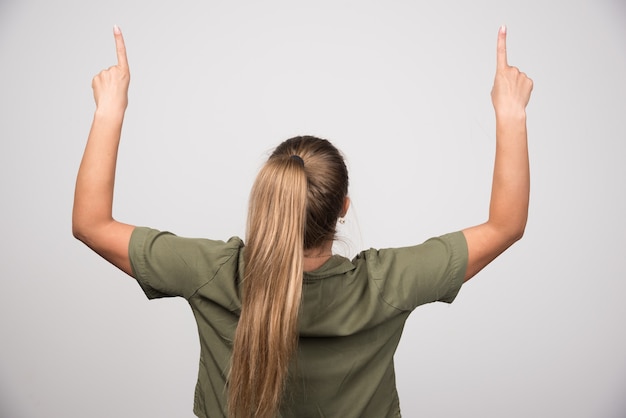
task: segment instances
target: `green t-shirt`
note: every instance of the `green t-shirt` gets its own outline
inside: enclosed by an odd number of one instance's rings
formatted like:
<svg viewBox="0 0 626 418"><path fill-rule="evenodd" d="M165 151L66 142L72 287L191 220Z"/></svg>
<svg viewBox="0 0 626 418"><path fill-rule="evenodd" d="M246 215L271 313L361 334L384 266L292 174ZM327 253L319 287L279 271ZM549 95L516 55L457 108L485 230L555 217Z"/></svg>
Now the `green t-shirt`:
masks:
<svg viewBox="0 0 626 418"><path fill-rule="evenodd" d="M419 305L436 301L452 302L461 287L467 264L467 248L464 236L460 231L432 239L414 247L363 251L351 261L341 256L333 256L317 270L305 273L304 278L297 359L291 371L280 413L282 417L372 418L401 417L396 387L393 357L406 320L411 311ZM228 242L177 237L171 233L140 227L134 230L130 243L129 252L134 274L148 298L181 296L188 300L197 322L201 347L200 364L193 411L201 418L226 416L226 382L233 338L241 308L239 284L243 267L243 242L234 236Z"/></svg>

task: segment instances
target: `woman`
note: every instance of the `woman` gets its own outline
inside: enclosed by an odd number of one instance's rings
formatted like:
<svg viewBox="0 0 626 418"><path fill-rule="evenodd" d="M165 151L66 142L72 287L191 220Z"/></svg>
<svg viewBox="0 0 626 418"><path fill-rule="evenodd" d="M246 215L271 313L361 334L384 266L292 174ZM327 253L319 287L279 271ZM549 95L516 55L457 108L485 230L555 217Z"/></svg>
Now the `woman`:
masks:
<svg viewBox="0 0 626 418"><path fill-rule="evenodd" d="M340 153L327 141L312 137L295 137L278 146L258 175L250 196L246 246L236 237L227 242L181 238L167 233L117 222L112 216L114 174L130 76L124 41L119 28L114 28L118 64L98 74L92 81L96 111L76 183L73 217L73 235L139 282L147 297L182 296L189 301L198 324L201 346L200 368L193 411L200 417L228 416L233 417L400 417L392 359L406 318L415 307L435 300L451 302L463 284L517 240L524 232L527 216L529 192L529 172L525 110L532 88L532 81L506 62L506 28L499 29L497 48L497 67L492 96L496 117L496 156L488 221L483 224L435 238L415 247L364 251L351 261L331 253L336 224L348 210L348 174Z"/></svg>

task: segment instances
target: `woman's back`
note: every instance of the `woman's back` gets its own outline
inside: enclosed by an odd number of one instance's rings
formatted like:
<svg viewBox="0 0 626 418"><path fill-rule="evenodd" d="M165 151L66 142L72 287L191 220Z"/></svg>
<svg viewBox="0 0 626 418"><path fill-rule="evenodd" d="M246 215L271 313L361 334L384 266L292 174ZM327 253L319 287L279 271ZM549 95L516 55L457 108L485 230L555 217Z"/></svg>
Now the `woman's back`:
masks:
<svg viewBox="0 0 626 418"><path fill-rule="evenodd" d="M463 236L460 232L427 241L421 245L405 248L364 251L351 261L340 256L333 256L319 269L304 274L302 304L300 312L298 351L291 365L280 410L284 417L380 417L400 415L393 362L393 357L407 317L414 308L422 304L437 301L451 302L461 287L467 260L467 250ZM183 296L189 301L197 321L201 345L200 369L196 393L195 413L203 417L215 416L217 410L226 411L225 390L233 340L240 314L241 277L244 269L242 240L234 238L227 242L184 238L145 228L135 228L129 249L135 275L148 297Z"/></svg>

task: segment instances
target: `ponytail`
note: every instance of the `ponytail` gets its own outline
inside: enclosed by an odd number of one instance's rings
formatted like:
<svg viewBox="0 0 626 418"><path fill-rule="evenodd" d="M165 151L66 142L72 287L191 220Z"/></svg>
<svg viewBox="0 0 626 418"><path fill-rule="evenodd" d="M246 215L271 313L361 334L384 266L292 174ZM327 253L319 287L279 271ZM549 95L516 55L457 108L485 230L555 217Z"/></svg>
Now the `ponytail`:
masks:
<svg viewBox="0 0 626 418"><path fill-rule="evenodd" d="M244 250L244 266L241 315L235 334L229 379L228 394L229 418L273 418L278 412L290 366L298 341L298 321L302 291L304 250L317 248L334 238L337 219L343 209L348 189L348 175L346 165L339 151L327 140L309 136L288 139L278 146L258 175L250 195L246 243Z"/></svg>
<svg viewBox="0 0 626 418"><path fill-rule="evenodd" d="M307 181L302 159L286 157L270 158L258 174L250 196L246 243L244 254L245 270L242 285L242 303L241 314L234 341L228 391L229 418L273 418L278 410L292 357L297 347L298 335L298 317L302 291L304 238L307 207Z"/></svg>

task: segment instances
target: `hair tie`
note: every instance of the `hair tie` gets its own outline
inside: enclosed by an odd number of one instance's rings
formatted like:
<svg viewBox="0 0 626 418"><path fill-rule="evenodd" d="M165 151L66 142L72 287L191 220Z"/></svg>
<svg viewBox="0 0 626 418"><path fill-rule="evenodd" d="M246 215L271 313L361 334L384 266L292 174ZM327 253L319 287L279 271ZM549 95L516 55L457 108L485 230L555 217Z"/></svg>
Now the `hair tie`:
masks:
<svg viewBox="0 0 626 418"><path fill-rule="evenodd" d="M304 165L304 161L300 156L293 154L295 155L291 155L290 158L295 160L299 162L303 167Z"/></svg>

